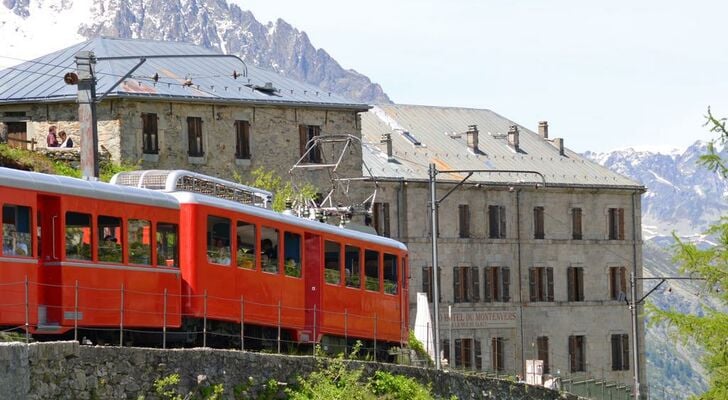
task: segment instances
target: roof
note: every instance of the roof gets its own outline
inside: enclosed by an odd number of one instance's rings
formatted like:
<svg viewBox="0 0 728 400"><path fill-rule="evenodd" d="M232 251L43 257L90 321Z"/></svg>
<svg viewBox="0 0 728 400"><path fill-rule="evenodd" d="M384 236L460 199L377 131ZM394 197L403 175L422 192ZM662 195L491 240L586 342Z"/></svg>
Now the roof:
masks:
<svg viewBox="0 0 728 400"><path fill-rule="evenodd" d="M104 94L139 62L139 57L147 57L146 61L131 75L109 93L109 97L117 97L214 103L239 102L263 105L293 105L301 107L335 108L362 111L368 110L368 105L352 101L314 86L283 77L275 72L265 70L246 64L236 56L226 55L189 43L99 37L0 71L0 103L19 103L65 101L75 101L77 94L76 86L64 84L64 74L76 71L75 55L81 51L92 51L98 60L95 67L97 97ZM161 55L170 56L186 55L182 58L156 58ZM103 59L109 57L124 57L124 59ZM156 83L153 78L155 74L159 77ZM191 85L184 85L189 78Z"/></svg>
<svg viewBox="0 0 728 400"><path fill-rule="evenodd" d="M544 139L538 134L490 110L465 108L391 104L378 105L362 116L363 159L374 177L382 179L429 180L429 163L434 163L438 171L451 170L491 170L495 172L475 173L468 181L508 185L519 184L540 184L545 180L547 186L617 188L635 190L645 190L642 185L595 163L566 148L562 156L552 140ZM468 147L466 132L470 125L477 125L479 146L477 154ZM511 124L519 127L519 152L508 144L507 133ZM393 157L389 161L380 139L387 132L392 137ZM438 174L438 180L460 181L467 173L452 174ZM511 171L534 171L542 174L543 178L536 173L520 173Z"/></svg>

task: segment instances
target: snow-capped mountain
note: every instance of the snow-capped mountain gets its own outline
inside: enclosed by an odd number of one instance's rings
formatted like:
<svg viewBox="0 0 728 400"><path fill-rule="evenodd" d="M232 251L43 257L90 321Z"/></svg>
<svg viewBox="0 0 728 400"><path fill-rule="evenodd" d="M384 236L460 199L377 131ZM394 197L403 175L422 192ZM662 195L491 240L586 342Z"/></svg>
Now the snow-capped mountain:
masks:
<svg viewBox="0 0 728 400"><path fill-rule="evenodd" d="M670 236L674 230L679 236L690 236L702 233L710 223L715 221L722 215L728 214L728 180L722 179L718 175L697 164L697 159L707 151L707 143L698 141L683 151L675 150L669 153L663 153L647 151L637 151L630 148L604 153L586 152L585 156L616 172L641 182L648 189L642 198L642 221L645 238L657 236ZM728 149L723 149L722 154L728 156Z"/></svg>
<svg viewBox="0 0 728 400"><path fill-rule="evenodd" d="M255 19L252 13L224 0L1 0L0 5L0 35L5 59L0 59L0 65L8 66L21 62L13 59L27 59L45 54L100 35L116 37L191 42L226 53L238 55L247 63L276 71L285 76L316 85L324 90L342 94L353 100L369 103L391 102L380 86L358 72L342 68L325 50L314 48L306 34L280 19L265 25Z"/></svg>

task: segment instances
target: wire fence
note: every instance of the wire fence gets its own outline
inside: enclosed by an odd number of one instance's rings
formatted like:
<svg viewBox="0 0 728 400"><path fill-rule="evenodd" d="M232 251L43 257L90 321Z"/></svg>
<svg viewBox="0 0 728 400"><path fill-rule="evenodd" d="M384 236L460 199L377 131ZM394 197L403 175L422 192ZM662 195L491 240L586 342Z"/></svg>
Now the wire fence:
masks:
<svg viewBox="0 0 728 400"><path fill-rule="evenodd" d="M401 345L407 336L408 328L399 310L382 310L368 314L351 312L345 307L337 310L301 307L301 299L285 304L281 299L271 303L244 298L231 298L209 295L207 289L201 294L171 293L167 288L160 292L131 289L120 283L118 288L81 286L77 280L74 285L63 285L34 282L27 279L23 281L0 283L0 321L7 332L24 331L26 343L31 340L30 332L36 335L64 335L82 343L125 346L133 343L163 348L196 346L233 348L281 353L315 352L317 339L325 334L337 337L320 343L324 351L349 354L357 341L361 339L360 351L376 359L390 353L390 347Z"/></svg>

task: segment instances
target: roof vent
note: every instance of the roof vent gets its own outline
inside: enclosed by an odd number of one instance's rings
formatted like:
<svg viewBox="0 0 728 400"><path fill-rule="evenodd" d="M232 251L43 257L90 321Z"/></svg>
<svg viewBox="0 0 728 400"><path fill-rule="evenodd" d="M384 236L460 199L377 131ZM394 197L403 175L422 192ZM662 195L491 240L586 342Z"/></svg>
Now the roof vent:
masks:
<svg viewBox="0 0 728 400"><path fill-rule="evenodd" d="M508 145L512 148L517 152L519 151L519 131L518 126L514 125L510 125L508 133L507 135L508 141Z"/></svg>
<svg viewBox="0 0 728 400"><path fill-rule="evenodd" d="M540 121L538 127L538 131L540 136L544 139L548 139L548 121Z"/></svg>
<svg viewBox="0 0 728 400"><path fill-rule="evenodd" d="M386 148L386 152L388 161L392 161L393 159L393 154L392 141L391 134L387 133L381 135L380 140L380 144L384 144Z"/></svg>
<svg viewBox="0 0 728 400"><path fill-rule="evenodd" d="M415 146L422 146L422 143L413 135L408 131L402 131L401 133L403 137Z"/></svg>
<svg viewBox="0 0 728 400"><path fill-rule="evenodd" d="M562 138L554 138L552 142L552 143L559 151L559 155L564 156L564 139Z"/></svg>
<svg viewBox="0 0 728 400"><path fill-rule="evenodd" d="M467 142L468 147L472 152L477 154L479 152L478 145L478 137L479 133L477 125L468 125L468 131L466 132Z"/></svg>
<svg viewBox="0 0 728 400"><path fill-rule="evenodd" d="M248 84L246 86L250 87L255 90L269 95L273 95L277 93L279 90L274 86L272 82L265 82L264 85Z"/></svg>

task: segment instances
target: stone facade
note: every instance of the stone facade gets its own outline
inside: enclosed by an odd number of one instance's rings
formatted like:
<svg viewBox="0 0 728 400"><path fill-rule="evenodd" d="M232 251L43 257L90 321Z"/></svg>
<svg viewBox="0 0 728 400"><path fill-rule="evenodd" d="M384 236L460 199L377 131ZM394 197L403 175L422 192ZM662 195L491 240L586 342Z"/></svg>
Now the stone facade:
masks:
<svg viewBox="0 0 728 400"><path fill-rule="evenodd" d="M97 107L98 131L100 149L109 153L114 160L139 165L144 169L186 169L223 178L232 178L235 173L247 181L251 171L259 167L274 171L286 180L290 168L300 159L299 140L299 125L319 126L321 136L349 134L361 138L358 112L354 110L318 108L297 108L287 105L263 107L247 105L243 103L226 105L191 103L139 101L114 99L101 102ZM0 132L6 132L4 121L22 121L26 124L28 141L33 137L42 149L45 145L49 125L57 125L58 131L65 130L73 140L76 147L83 145L79 137L78 106L72 103L0 105ZM143 153L142 113L155 114L157 118L158 151L155 155ZM204 155L200 157L188 157L187 117L199 117L202 121L202 140ZM250 125L250 159L236 159L235 121L247 121ZM346 156L339 171L342 176L361 176L361 151ZM328 174L321 170L312 170L304 175L315 186L326 189L331 186ZM342 148L341 144L323 146L323 159L330 162L339 157ZM18 112L25 115L18 118Z"/></svg>
<svg viewBox="0 0 728 400"><path fill-rule="evenodd" d="M223 383L225 399L240 398L241 393L235 394L235 390L245 390L244 398L256 398L270 379L281 383L280 388L295 384L297 376L306 375L316 369L322 360L311 357L274 355L226 350L197 349L177 350L81 346L76 342L50 342L27 344L0 342L0 398L37 400L50 399L155 399L153 386L155 381L175 373L180 375L178 390L182 393L194 392L200 387ZM537 387L496 379L490 379L419 368L367 362L351 362L356 366L363 366L365 376L371 376L376 370L384 370L413 377L424 384L431 384L434 393L446 399L453 395L460 399L489 398L493 399L522 398L550 400L561 399L576 399L576 397Z"/></svg>
<svg viewBox="0 0 728 400"><path fill-rule="evenodd" d="M548 337L547 351L550 374L586 376L632 385L634 373L630 311L623 299L612 299L610 288L610 267L626 267L626 296L630 298L629 276L636 262L641 277L642 254L640 191L588 188L546 188L468 185L450 195L439 207L438 257L440 270L440 331L441 347L448 356L450 367L490 371L494 369L493 338L502 338L503 370L523 374L526 360L538 358L537 337ZM410 252L410 306L413 324L416 310L416 292L432 290L424 268L432 266L429 209L429 188L424 182L403 181L383 183L376 201L389 204L389 220L391 236L407 244ZM509 268L509 301L484 301L484 268L497 266ZM455 302L455 267L475 267L479 272L479 300ZM530 301L530 271L532 267L553 268L553 301ZM628 369L612 371L612 335L627 335L629 339ZM569 336L585 336L585 370L571 373ZM505 207L505 238L490 238L488 208L491 204ZM583 301L568 301L568 267L581 267L583 272ZM609 209L624 209L623 240L609 240ZM534 207L544 207L544 239L534 239ZM574 240L572 234L572 211L575 207L582 210L582 239ZM458 362L456 341L472 338L475 349ZM460 205L467 205L469 210L469 234L460 238ZM644 346L640 345L641 382L645 382ZM439 184L437 199L442 198L452 185ZM644 332L640 324L638 338L643 344ZM448 317L448 307L452 307L453 328Z"/></svg>

